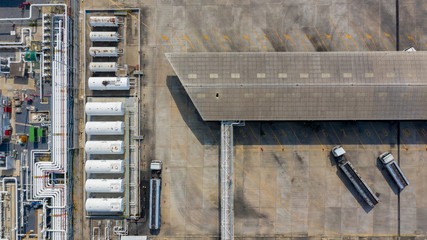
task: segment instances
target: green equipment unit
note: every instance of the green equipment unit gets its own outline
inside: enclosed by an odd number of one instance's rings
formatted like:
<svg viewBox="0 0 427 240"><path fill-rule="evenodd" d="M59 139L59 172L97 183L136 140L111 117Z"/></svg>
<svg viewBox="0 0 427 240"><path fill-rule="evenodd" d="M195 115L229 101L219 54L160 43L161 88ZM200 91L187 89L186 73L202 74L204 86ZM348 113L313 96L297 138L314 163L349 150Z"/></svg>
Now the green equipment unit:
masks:
<svg viewBox="0 0 427 240"><path fill-rule="evenodd" d="M39 61L39 57L36 53L35 51L27 51L25 54L25 60L28 61Z"/></svg>
<svg viewBox="0 0 427 240"><path fill-rule="evenodd" d="M29 142L35 142L35 128L33 127L29 127Z"/></svg>

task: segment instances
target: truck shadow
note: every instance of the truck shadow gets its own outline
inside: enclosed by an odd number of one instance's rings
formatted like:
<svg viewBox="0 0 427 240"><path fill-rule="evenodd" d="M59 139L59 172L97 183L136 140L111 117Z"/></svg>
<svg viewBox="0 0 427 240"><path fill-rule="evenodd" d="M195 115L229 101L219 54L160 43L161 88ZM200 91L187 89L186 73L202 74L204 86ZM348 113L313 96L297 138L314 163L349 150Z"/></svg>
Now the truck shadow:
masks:
<svg viewBox="0 0 427 240"><path fill-rule="evenodd" d="M378 169L381 173L390 187L393 191L395 195L398 195L400 193L399 189L390 175L379 159L377 159L376 165Z"/></svg>
<svg viewBox="0 0 427 240"><path fill-rule="evenodd" d="M373 208L366 203L357 191L356 189L351 182L347 177L342 171L339 167L334 157L331 152L329 158L330 158L331 166L335 166L337 169L336 175L339 177L346 187L347 189L353 196L366 213L369 213ZM378 193L374 193L377 195L378 197Z"/></svg>

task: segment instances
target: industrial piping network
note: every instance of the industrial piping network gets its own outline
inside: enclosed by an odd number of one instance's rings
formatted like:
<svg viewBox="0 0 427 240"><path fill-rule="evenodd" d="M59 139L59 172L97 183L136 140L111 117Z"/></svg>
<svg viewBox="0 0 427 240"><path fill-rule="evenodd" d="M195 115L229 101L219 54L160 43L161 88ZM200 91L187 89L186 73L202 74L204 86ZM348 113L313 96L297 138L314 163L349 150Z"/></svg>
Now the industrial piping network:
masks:
<svg viewBox="0 0 427 240"><path fill-rule="evenodd" d="M68 141L68 62L68 17L64 14L63 20L59 20L58 29L56 36L56 45L54 51L54 59L52 69L52 126L52 142L51 157L52 161L48 162L34 162L34 155L33 153L31 164L32 169L31 174L33 199L43 199L43 210L44 218L42 231L43 239L67 239L68 235L68 215L66 210L67 200L67 181ZM29 17L25 18L2 18L0 21L30 20L32 16L33 7L47 7L59 6L67 8L67 4L31 4ZM45 178L49 178L49 173L59 173L64 174L64 184L58 187L50 186ZM5 45L10 45L17 44L14 46L0 46L0 48L11 48L15 47L20 48L23 43L24 39L23 31L28 29L21 29L21 42L9 43L1 43ZM47 208L51 208L51 228L47 228L46 213L47 215ZM18 217L16 216L15 231L18 239ZM18 189L17 180L18 179L14 178L16 185L16 201L18 201L17 193ZM50 206L45 200L51 198ZM4 230L1 222L0 224L0 231ZM8 178L3 178L3 187L5 182ZM2 204L1 195L0 197L0 204ZM29 35L31 36L31 31L29 28Z"/></svg>

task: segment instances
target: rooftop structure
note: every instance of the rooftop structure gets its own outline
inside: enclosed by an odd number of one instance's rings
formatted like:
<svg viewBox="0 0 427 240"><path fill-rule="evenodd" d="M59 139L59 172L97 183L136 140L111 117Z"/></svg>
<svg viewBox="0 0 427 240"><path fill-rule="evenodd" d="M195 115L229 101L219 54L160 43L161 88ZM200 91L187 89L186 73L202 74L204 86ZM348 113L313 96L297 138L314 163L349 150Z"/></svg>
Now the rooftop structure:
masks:
<svg viewBox="0 0 427 240"><path fill-rule="evenodd" d="M87 115L101 116L112 115L124 115L124 104L121 102L87 102L85 107L85 111Z"/></svg>
<svg viewBox="0 0 427 240"><path fill-rule="evenodd" d="M313 52L308 53L298 52L274 52L264 53L167 53L166 56L204 121L239 120L255 121L280 120L402 120L427 118L427 67L427 52L329 52L325 53Z"/></svg>
<svg viewBox="0 0 427 240"><path fill-rule="evenodd" d="M90 90L129 90L130 88L130 81L129 77L90 77L88 80L88 86Z"/></svg>
<svg viewBox="0 0 427 240"><path fill-rule="evenodd" d="M90 198L86 200L85 208L87 212L98 212L102 213L111 212L123 212L124 208L124 199L122 198Z"/></svg>
<svg viewBox="0 0 427 240"><path fill-rule="evenodd" d="M118 33L116 32L90 32L89 37L91 41L96 42L117 42L118 40Z"/></svg>
<svg viewBox="0 0 427 240"><path fill-rule="evenodd" d="M90 26L95 27L117 27L118 25L118 21L117 17L111 16L91 16L89 20Z"/></svg>
<svg viewBox="0 0 427 240"><path fill-rule="evenodd" d="M124 152L124 142L122 141L87 141L85 145L85 150L87 154L123 154Z"/></svg>
<svg viewBox="0 0 427 240"><path fill-rule="evenodd" d="M108 122L102 121L104 122L86 122L85 129L85 133L89 135L123 135L124 133L124 122L119 121L113 122Z"/></svg>
<svg viewBox="0 0 427 240"><path fill-rule="evenodd" d="M87 160L85 164L85 169L86 173L123 173L124 171L124 161L122 160Z"/></svg>
<svg viewBox="0 0 427 240"><path fill-rule="evenodd" d="M124 180L122 179L88 179L85 184L85 188L86 192L101 193L123 193L124 191Z"/></svg>
<svg viewBox="0 0 427 240"><path fill-rule="evenodd" d="M117 47L90 47L89 50L90 56L95 57L117 57L118 55L118 51Z"/></svg>

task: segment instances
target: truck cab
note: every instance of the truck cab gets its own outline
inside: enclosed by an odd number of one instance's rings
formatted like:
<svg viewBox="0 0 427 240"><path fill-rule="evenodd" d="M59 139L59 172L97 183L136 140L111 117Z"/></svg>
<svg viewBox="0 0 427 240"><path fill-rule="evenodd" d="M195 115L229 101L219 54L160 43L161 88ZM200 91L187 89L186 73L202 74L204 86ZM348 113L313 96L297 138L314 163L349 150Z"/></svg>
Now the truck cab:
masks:
<svg viewBox="0 0 427 240"><path fill-rule="evenodd" d="M382 163L382 164L387 165L387 164L392 162L393 160L394 162L394 158L393 155L389 152L386 152L382 153L379 157L379 158Z"/></svg>
<svg viewBox="0 0 427 240"><path fill-rule="evenodd" d="M342 146L338 145L332 148L332 153L335 158L339 158L343 156L346 152L343 148Z"/></svg>
<svg viewBox="0 0 427 240"><path fill-rule="evenodd" d="M152 160L151 162L150 169L153 171L161 171L162 169L162 161L158 160Z"/></svg>

